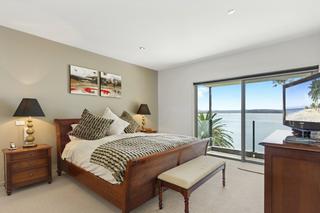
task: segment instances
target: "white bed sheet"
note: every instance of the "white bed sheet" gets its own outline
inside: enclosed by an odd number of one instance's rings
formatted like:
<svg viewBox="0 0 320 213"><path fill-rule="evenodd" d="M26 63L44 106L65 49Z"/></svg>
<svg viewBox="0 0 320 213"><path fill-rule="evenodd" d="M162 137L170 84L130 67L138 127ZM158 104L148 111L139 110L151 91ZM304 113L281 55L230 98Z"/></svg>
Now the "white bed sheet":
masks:
<svg viewBox="0 0 320 213"><path fill-rule="evenodd" d="M124 134L108 136L104 138L97 140L90 141L86 140L79 139L71 136L71 141L66 145L61 157L61 158L66 160L71 163L87 171L92 173L109 182L113 184L119 184L112 175L112 172L105 168L99 165L90 162L90 159L93 152L100 145L120 139L146 135L146 133L134 133L130 134ZM153 135L160 135L157 133Z"/></svg>

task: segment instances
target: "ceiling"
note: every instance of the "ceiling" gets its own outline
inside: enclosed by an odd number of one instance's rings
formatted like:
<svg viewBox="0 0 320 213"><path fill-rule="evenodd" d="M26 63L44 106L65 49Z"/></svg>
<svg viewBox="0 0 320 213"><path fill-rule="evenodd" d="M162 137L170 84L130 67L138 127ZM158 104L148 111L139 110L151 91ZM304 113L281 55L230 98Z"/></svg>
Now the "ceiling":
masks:
<svg viewBox="0 0 320 213"><path fill-rule="evenodd" d="M314 0L166 0L92 0L88 1L74 0L30 0L26 1L14 0L0 0L0 25L26 32L55 41L128 62L157 70L162 70L178 66L208 57L220 55L286 40L317 32L320 28L320 0ZM227 15L230 9L237 10L233 15ZM138 47L145 47L144 51Z"/></svg>

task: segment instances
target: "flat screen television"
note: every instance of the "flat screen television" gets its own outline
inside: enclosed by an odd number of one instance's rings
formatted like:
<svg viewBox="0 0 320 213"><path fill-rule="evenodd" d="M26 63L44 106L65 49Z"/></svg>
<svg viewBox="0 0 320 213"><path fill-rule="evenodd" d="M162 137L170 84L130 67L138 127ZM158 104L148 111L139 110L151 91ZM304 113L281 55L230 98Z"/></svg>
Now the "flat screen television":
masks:
<svg viewBox="0 0 320 213"><path fill-rule="evenodd" d="M283 87L283 105L284 109L283 118L283 124L290 127L294 129L316 131L320 131L320 73L286 84Z"/></svg>

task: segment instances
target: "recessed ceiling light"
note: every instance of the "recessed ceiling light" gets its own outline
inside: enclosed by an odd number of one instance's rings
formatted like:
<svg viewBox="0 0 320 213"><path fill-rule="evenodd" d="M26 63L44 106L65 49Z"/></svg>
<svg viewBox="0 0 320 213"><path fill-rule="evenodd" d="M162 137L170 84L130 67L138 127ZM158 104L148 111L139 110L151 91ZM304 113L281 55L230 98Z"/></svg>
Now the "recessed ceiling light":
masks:
<svg viewBox="0 0 320 213"><path fill-rule="evenodd" d="M235 9L232 9L228 10L227 14L228 12L228 15L231 15L235 13L237 11Z"/></svg>
<svg viewBox="0 0 320 213"><path fill-rule="evenodd" d="M138 48L143 51L143 50L147 49L145 47L141 46Z"/></svg>

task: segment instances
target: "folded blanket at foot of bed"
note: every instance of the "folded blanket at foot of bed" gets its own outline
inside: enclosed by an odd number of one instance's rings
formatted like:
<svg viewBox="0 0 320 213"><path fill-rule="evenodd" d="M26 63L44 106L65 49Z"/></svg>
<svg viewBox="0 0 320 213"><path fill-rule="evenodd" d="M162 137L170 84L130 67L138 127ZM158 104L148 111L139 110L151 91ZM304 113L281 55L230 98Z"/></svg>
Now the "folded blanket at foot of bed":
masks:
<svg viewBox="0 0 320 213"><path fill-rule="evenodd" d="M111 171L113 175L118 182L123 182L125 174L126 164L131 160L147 156L157 153L163 152L167 150L172 149L179 146L191 143L196 139L188 136L164 134L166 135L154 135L138 136L130 138L124 138L100 145L99 147L95 149L91 156L90 162L97 164Z"/></svg>

